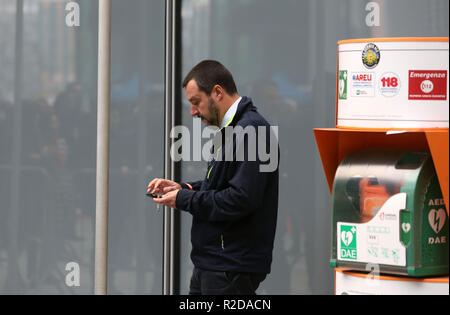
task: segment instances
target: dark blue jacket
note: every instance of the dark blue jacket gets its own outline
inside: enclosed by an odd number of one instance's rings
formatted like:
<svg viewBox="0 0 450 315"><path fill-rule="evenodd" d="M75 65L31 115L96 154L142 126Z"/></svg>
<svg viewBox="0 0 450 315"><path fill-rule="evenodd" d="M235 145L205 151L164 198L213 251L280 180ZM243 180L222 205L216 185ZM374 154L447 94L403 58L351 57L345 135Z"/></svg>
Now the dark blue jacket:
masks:
<svg viewBox="0 0 450 315"><path fill-rule="evenodd" d="M257 161L248 159L249 142L246 136L243 145L245 156L244 160L226 161L225 156L226 149L224 140L222 148L219 152L222 156L222 160L218 159L208 162L208 169L204 180L190 183L194 190L190 190L186 184L182 184L183 189L178 192L176 200L177 209L188 211L193 215L191 234L192 249L191 258L196 267L207 270L258 273L270 273L277 217L279 177L278 172L278 162L275 171L269 172L261 172L260 166L265 163L260 161L257 154ZM258 126L266 126L266 153L270 147L270 125L257 111L249 97L243 97L238 106L237 111L229 127L241 126L243 128L254 125L256 131ZM217 135L225 139L225 133L223 128ZM234 158L236 153L236 140L233 145ZM278 144L276 144L277 154L279 158Z"/></svg>

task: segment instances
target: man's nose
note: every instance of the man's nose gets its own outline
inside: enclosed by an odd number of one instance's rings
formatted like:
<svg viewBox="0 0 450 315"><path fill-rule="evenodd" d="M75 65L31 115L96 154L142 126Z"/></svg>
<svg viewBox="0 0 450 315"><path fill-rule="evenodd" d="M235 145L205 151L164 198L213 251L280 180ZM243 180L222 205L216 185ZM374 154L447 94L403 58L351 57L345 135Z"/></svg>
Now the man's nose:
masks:
<svg viewBox="0 0 450 315"><path fill-rule="evenodd" d="M195 106L191 105L190 112L191 116L193 117L199 114L199 112L196 108Z"/></svg>

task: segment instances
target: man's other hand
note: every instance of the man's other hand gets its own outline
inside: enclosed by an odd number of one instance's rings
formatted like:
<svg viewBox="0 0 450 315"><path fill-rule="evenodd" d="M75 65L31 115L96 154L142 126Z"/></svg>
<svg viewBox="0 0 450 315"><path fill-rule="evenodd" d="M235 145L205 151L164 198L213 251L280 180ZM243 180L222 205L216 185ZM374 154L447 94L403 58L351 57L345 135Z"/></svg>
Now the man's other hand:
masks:
<svg viewBox="0 0 450 315"><path fill-rule="evenodd" d="M176 197L180 189L175 189L177 190L173 190L165 194L162 197L158 198L152 198L155 203L164 205L172 208L176 208Z"/></svg>

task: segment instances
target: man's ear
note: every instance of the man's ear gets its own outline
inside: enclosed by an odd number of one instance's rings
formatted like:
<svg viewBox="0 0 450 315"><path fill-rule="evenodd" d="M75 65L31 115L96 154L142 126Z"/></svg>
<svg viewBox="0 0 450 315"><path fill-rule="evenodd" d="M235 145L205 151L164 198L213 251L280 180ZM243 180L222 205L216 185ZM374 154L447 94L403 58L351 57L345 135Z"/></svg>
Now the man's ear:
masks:
<svg viewBox="0 0 450 315"><path fill-rule="evenodd" d="M223 100L225 91L224 90L220 85L215 85L212 90L211 94L217 103L222 100Z"/></svg>

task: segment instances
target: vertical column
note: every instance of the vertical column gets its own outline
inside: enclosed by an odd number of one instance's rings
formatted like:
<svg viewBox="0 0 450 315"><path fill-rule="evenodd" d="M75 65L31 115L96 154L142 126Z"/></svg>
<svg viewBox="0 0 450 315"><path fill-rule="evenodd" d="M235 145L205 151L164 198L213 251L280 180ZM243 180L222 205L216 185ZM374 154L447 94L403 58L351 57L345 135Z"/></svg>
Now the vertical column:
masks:
<svg viewBox="0 0 450 315"><path fill-rule="evenodd" d="M165 39L166 43L165 64L165 159L164 178L175 181L178 175L175 163L171 158L170 152L173 142L170 136L170 132L180 118L180 113L181 107L175 104L180 104L180 99L178 91L180 83L180 69L181 51L178 46L181 41L180 33L181 23L181 1L171 0L166 0L166 34ZM167 295L173 295L177 289L177 282L179 274L177 261L179 252L178 241L179 219L179 214L173 209L165 207L164 216L164 242L163 287L163 293Z"/></svg>
<svg viewBox="0 0 450 315"><path fill-rule="evenodd" d="M173 179L173 166L170 154L171 144L170 132L174 122L173 103L174 90L173 79L174 79L173 72L173 58L174 54L173 49L173 20L174 0L166 0L166 10L165 53L165 143L164 178ZM168 207L164 207L163 250L163 294L167 295L171 294L171 254L172 248L171 244L172 240L172 229L171 231L173 210Z"/></svg>
<svg viewBox="0 0 450 315"><path fill-rule="evenodd" d="M94 293L97 295L105 295L107 292L107 282L108 224L109 156L109 128L110 106L110 61L111 15L111 0L99 0L99 25L98 48L98 107L97 130L97 162L96 185L96 223L95 246L95 284Z"/></svg>
<svg viewBox="0 0 450 315"><path fill-rule="evenodd" d="M182 56L181 41L181 1L173 1L172 10L172 54L171 58L172 62L172 107L171 119L172 123L171 128L181 123L181 93L180 89L181 85L181 60ZM179 282L180 278L179 269L179 262L180 248L179 244L180 232L180 212L174 209L171 209L170 243L171 248L170 257L170 295L178 294L180 285ZM180 181L180 163L171 162L171 180L176 181Z"/></svg>

